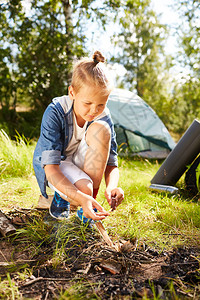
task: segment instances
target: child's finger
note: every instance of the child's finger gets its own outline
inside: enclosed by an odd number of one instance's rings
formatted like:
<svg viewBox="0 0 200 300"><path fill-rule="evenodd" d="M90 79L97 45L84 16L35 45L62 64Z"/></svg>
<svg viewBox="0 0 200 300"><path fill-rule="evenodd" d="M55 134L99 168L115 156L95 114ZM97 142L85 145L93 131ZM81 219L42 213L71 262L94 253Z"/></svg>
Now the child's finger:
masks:
<svg viewBox="0 0 200 300"><path fill-rule="evenodd" d="M105 219L107 217L105 216L96 216L92 218L94 221L100 221Z"/></svg>
<svg viewBox="0 0 200 300"><path fill-rule="evenodd" d="M108 214L106 214L103 212L96 213L92 212L91 211L90 218L91 218L96 221L105 219L107 215Z"/></svg>
<svg viewBox="0 0 200 300"><path fill-rule="evenodd" d="M106 215L105 214L104 212L97 212L96 215L99 216L103 216L107 216L107 212L106 211Z"/></svg>
<svg viewBox="0 0 200 300"><path fill-rule="evenodd" d="M93 203L92 203L95 208L100 212L102 212L105 216L110 214L109 213L109 212L106 211L97 201L93 201Z"/></svg>

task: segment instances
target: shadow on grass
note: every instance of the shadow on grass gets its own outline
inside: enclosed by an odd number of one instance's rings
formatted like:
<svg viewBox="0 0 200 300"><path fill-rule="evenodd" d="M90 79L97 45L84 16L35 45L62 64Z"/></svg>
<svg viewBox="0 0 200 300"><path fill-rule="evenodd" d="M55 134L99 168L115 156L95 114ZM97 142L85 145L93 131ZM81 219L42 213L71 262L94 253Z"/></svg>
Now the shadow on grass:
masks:
<svg viewBox="0 0 200 300"><path fill-rule="evenodd" d="M192 190L188 190L183 186L181 187L179 187L179 194L182 200L188 201L191 202L191 201L194 202L199 202L200 200L200 193L195 194Z"/></svg>

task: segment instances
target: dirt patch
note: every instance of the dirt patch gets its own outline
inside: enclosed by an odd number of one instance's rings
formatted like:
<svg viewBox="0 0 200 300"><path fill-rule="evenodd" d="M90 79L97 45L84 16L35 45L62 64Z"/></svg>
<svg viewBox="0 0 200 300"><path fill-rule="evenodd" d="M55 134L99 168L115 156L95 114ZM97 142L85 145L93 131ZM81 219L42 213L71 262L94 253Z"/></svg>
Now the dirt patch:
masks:
<svg viewBox="0 0 200 300"><path fill-rule="evenodd" d="M120 240L121 251L117 251L106 244L95 230L81 228L84 232L80 238L72 239L68 239L70 232L65 236L63 229L58 227L58 223L51 223L50 238L41 245L41 241L37 243L27 243L22 231L17 239L0 238L0 272L2 279L6 277L6 273L9 272L22 297L38 299L51 299L58 298L61 292L70 299L75 299L70 297L77 294L84 299L133 299L145 297L153 298L156 294L161 299L172 299L172 294L175 293L181 297L191 297L198 299L200 292L200 268L199 263L200 249L196 248L177 248L170 252L163 251L161 253L143 244L141 245L135 240L128 241ZM30 222L31 218L29 214L18 214L14 216L10 214L10 219L17 223L17 227L22 230L26 225L26 217ZM32 274L23 279L19 275L19 270L22 271L26 268L32 269ZM73 224L74 231L77 224ZM35 225L33 220L33 231ZM63 244L63 237L65 237L65 241ZM60 250L55 254L56 249ZM173 292L172 289L172 280L173 282Z"/></svg>

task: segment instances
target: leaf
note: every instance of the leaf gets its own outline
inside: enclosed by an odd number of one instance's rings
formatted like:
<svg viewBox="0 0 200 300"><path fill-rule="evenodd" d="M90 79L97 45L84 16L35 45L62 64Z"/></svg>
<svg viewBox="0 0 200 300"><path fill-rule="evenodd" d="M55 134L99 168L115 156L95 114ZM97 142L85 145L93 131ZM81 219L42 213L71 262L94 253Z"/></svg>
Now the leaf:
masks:
<svg viewBox="0 0 200 300"><path fill-rule="evenodd" d="M112 274L114 275L119 274L120 274L121 269L121 265L117 262L113 260L109 260L111 261L103 261L100 263L100 267L101 267L108 271Z"/></svg>

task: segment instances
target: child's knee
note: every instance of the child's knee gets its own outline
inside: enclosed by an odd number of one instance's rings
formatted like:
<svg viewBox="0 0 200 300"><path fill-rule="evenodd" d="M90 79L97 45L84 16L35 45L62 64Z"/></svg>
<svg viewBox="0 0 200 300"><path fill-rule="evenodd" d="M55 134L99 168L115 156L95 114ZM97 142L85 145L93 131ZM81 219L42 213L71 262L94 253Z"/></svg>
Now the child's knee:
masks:
<svg viewBox="0 0 200 300"><path fill-rule="evenodd" d="M109 144L109 143L111 139L111 131L109 126L106 122L102 121L98 121L91 124L88 129L86 135L86 141L88 145L95 143L100 143Z"/></svg>
<svg viewBox="0 0 200 300"><path fill-rule="evenodd" d="M82 192L88 195L92 196L93 194L93 186L92 182L86 179L81 179L79 180L75 183L75 186Z"/></svg>

